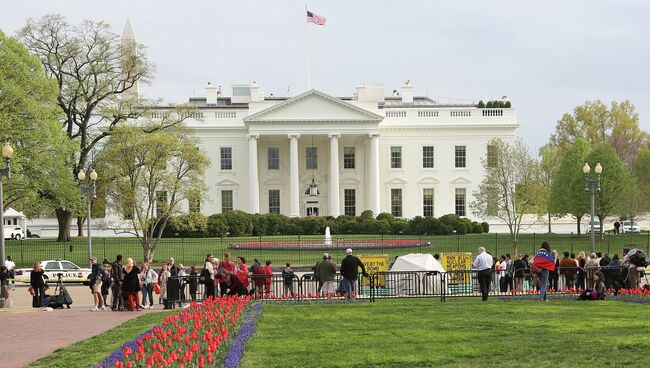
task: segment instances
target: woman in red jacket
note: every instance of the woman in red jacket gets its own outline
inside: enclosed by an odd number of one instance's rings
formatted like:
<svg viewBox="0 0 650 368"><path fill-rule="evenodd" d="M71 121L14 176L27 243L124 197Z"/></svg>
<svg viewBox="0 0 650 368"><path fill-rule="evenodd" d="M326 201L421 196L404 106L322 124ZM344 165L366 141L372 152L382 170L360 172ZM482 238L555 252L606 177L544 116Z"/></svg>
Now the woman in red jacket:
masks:
<svg viewBox="0 0 650 368"><path fill-rule="evenodd" d="M242 283L244 287L248 290L249 284L250 284L249 279L249 271L248 266L247 266L245 257L241 256L237 256L237 265L236 276Z"/></svg>

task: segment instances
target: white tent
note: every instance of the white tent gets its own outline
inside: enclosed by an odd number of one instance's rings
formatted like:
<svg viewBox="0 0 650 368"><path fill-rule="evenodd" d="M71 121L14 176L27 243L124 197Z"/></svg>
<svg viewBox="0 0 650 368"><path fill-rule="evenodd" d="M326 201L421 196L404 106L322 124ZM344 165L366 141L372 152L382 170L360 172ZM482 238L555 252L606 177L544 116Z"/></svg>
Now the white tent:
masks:
<svg viewBox="0 0 650 368"><path fill-rule="evenodd" d="M397 258L389 271L387 282L391 295L403 295L416 294L431 295L440 294L442 290L442 278L447 278L447 275L440 275L446 271L441 263L430 254L411 253ZM397 273L393 276L389 274L393 272ZM445 281L445 289L447 284Z"/></svg>

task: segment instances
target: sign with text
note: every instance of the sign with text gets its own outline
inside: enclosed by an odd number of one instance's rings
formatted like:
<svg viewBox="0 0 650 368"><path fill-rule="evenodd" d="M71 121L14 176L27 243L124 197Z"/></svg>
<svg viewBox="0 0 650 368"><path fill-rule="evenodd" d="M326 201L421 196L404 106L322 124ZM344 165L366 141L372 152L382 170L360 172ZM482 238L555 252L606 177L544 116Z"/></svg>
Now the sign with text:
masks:
<svg viewBox="0 0 650 368"><path fill-rule="evenodd" d="M367 272L372 275L378 272L387 272L389 265L389 257L386 253L381 255L358 255L359 259L363 262ZM384 287L386 283L385 277L381 276L377 278L375 287ZM362 278L362 286L369 286L369 278Z"/></svg>
<svg viewBox="0 0 650 368"><path fill-rule="evenodd" d="M464 271L471 269L472 264L471 253L461 252L463 253L441 253L441 262L449 276L449 284L470 284L470 273Z"/></svg>

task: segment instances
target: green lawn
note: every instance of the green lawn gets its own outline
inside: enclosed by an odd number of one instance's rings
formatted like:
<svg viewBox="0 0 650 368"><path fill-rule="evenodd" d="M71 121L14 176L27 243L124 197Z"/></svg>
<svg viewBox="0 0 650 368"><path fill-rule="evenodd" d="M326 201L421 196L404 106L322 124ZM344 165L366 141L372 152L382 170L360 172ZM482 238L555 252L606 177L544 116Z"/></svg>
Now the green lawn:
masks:
<svg viewBox="0 0 650 368"><path fill-rule="evenodd" d="M322 250L229 250L228 246L232 243L281 240L299 243L301 240L310 239L322 240L323 236L285 236L263 237L162 239L155 253L155 261L166 261L168 257L173 256L177 262L187 265L202 265L207 253L212 252L220 258L224 251L229 251L234 255L242 255L250 259L256 257L263 261L270 259L277 267L287 261L296 264L312 264L321 258ZM487 234L452 235L448 236L384 236L383 239L415 239L431 243L431 247L416 247L395 249L381 248L370 250L359 250L357 254L387 254L391 257L416 252L438 253L463 251L474 252L478 246L485 246L492 254L499 255L511 252L510 238L509 234ZM19 267L30 267L34 259L40 260L57 258L66 259L83 266L87 264L87 240L83 238L60 244L53 239L32 239L20 241L6 241L6 254L12 256ZM589 249L589 236L584 235L578 236L567 234L520 234L520 251L534 254L542 240L549 240L553 249L577 252ZM113 260L118 253L139 260L143 258L142 248L136 238L93 238L93 254L101 259L106 258ZM650 250L650 232L641 234L607 234L604 240L597 240L597 249L605 253L620 253L623 247L637 247ZM381 235L333 235L334 242L343 239L382 239ZM340 260L344 255L344 250L334 250L334 260Z"/></svg>
<svg viewBox="0 0 650 368"><path fill-rule="evenodd" d="M178 310L175 311L165 311L148 313L126 322L119 326L104 333L69 346L65 348L57 350L48 356L29 364L29 368L52 368L93 367L126 342L131 340L147 330L163 322L164 318L179 312Z"/></svg>
<svg viewBox="0 0 650 368"><path fill-rule="evenodd" d="M302 305L289 307L282 305L265 305L254 336L248 343L241 367L429 367L636 367L647 366L647 354L650 349L650 310L648 306L611 301L599 302L504 302L493 299L485 303L475 298L457 298L444 303L432 299L408 300L381 300L374 303L359 303L351 305Z"/></svg>

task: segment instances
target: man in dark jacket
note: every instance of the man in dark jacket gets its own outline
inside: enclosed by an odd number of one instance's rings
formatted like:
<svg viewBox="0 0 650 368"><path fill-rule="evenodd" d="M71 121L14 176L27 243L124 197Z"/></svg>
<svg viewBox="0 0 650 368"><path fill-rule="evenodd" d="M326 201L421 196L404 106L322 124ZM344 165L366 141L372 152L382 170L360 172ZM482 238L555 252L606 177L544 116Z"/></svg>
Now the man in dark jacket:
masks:
<svg viewBox="0 0 650 368"><path fill-rule="evenodd" d="M124 310L124 306L121 291L124 274L123 276L123 270L121 262L122 260L122 255L117 255L115 262L111 264L111 276L112 282L111 286L112 300L112 304L111 308L113 311L120 310Z"/></svg>
<svg viewBox="0 0 650 368"><path fill-rule="evenodd" d="M513 266L515 282L515 290L519 291L521 292L524 288L524 281L526 274L526 270L529 266L528 265L528 256L529 255L525 254L520 256L520 258L514 261L514 266Z"/></svg>
<svg viewBox="0 0 650 368"><path fill-rule="evenodd" d="M341 262L340 272L343 278L341 285L341 289L344 294L347 294L347 299L352 299L352 297L355 292L355 285L357 281L358 275L358 267L362 267L361 268L364 278L369 276L365 269L364 265L358 257L352 255L352 249L348 248L346 251L346 258Z"/></svg>

